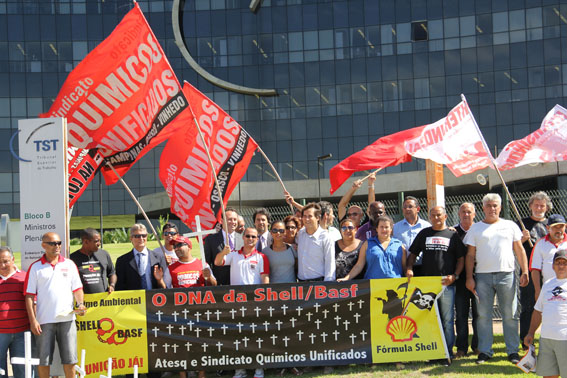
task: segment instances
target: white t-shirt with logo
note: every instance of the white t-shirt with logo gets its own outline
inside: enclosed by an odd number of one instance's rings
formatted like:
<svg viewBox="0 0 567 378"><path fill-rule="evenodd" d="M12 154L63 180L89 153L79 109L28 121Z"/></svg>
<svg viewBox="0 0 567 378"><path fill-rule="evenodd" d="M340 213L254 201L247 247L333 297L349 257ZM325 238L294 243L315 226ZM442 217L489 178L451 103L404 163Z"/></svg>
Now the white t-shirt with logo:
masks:
<svg viewBox="0 0 567 378"><path fill-rule="evenodd" d="M567 340L567 279L561 279L553 278L544 283L534 309L542 313L541 337L556 340Z"/></svg>

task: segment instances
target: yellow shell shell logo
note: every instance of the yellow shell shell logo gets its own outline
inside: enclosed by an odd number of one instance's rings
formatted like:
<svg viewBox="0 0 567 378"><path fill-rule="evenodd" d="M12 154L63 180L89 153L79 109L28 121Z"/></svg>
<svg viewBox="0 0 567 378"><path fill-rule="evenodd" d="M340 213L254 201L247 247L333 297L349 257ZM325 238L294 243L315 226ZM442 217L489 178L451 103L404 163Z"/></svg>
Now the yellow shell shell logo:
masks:
<svg viewBox="0 0 567 378"><path fill-rule="evenodd" d="M392 318L388 323L386 327L386 331L392 338L393 342L403 342L412 340L417 331L417 326L415 321L411 318L402 315Z"/></svg>

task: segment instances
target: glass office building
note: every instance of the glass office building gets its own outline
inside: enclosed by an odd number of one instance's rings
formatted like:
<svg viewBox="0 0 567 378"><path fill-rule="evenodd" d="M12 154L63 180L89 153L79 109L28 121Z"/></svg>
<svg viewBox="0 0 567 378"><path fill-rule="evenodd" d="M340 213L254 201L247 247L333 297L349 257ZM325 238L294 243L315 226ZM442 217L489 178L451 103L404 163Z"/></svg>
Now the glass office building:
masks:
<svg viewBox="0 0 567 378"><path fill-rule="evenodd" d="M283 180L317 180L317 156L332 154L332 159L324 161L324 176L334 164L385 135L438 120L460 101L460 93L465 94L489 146L496 149L537 129L548 110L556 104L563 104L567 87L563 83L567 73L567 2L544 0L353 0L346 1L302 0L260 0L256 13L250 10L248 0L207 0L187 1L182 11L183 29L188 49L201 67L216 77L242 86L277 90L278 95L271 97L246 95L223 89L208 82L189 66L175 43L172 26L172 0L143 0L139 3L179 78L191 82L231 114L257 141L273 162ZM8 142L16 130L18 119L35 117L48 109L69 72L93 48L108 35L133 4L126 0L0 0L0 182L0 212L19 218L18 162L10 155ZM141 196L164 191L157 174L161 148L157 147L142 159L125 177L135 194ZM117 184L103 189L103 214L136 214L136 207ZM99 185L96 179L77 204L74 215L98 215ZM250 182L273 181L275 177L261 156L255 156L244 180ZM386 169L386 173L423 170L423 162L415 161Z"/></svg>

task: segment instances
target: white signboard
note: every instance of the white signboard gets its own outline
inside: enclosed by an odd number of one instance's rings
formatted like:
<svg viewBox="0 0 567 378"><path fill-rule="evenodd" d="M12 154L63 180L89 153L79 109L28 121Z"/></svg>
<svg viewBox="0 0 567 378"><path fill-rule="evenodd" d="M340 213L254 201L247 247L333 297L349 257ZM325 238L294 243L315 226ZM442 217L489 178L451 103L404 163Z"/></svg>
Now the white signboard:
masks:
<svg viewBox="0 0 567 378"><path fill-rule="evenodd" d="M43 253L40 237L47 232L55 232L60 235L62 242L62 254L68 258L69 225L66 150L67 143L66 130L66 120L62 118L43 118L37 119L20 120L18 124L19 140L19 148L18 157L19 161L21 248L22 269L26 270L32 262L40 258Z"/></svg>

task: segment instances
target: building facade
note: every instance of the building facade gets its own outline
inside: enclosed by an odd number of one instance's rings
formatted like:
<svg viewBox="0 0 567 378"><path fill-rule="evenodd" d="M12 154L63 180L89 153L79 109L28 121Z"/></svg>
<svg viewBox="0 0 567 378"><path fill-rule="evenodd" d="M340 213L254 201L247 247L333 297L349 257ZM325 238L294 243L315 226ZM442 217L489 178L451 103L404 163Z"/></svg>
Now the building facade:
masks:
<svg viewBox="0 0 567 378"><path fill-rule="evenodd" d="M246 0L202 0L182 2L181 25L189 52L203 70L222 80L241 86L276 90L277 96L246 95L214 86L190 67L175 43L172 22L173 0L138 0L180 81L188 80L232 115L255 139L274 164L282 179L304 189L303 197L317 197L318 169L323 179L323 193L328 193L327 173L334 164L385 135L439 120L465 95L489 146L497 150L513 139L521 138L538 128L545 114L556 104L564 104L567 87L567 2L546 0L352 0L346 1L302 0L260 0L254 13ZM17 119L32 118L49 109L68 73L95 47L133 6L131 0L0 0L0 141L0 212L19 218L18 162L10 153L9 139L17 130ZM164 191L157 173L162 146L148 153L124 178L137 196L153 196ZM267 163L258 153L253 159L241 187L240 198L247 198L246 188L264 188L264 200L281 201L281 192ZM104 214L137 214L137 208L118 184L102 188ZM97 177L75 207L73 215L99 215L99 185ZM384 170L383 174L411 173L425 168L423 162L417 160ZM332 158L319 162L317 158L332 153ZM396 187L385 187L383 193L394 192ZM415 188L424 189L425 181Z"/></svg>

